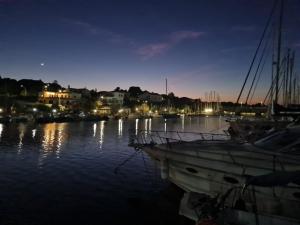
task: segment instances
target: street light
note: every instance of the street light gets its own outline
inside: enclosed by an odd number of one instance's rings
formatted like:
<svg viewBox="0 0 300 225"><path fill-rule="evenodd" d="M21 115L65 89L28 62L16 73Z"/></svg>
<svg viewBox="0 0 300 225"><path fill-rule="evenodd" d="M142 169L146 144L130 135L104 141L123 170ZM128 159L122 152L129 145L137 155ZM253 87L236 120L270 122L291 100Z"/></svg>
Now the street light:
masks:
<svg viewBox="0 0 300 225"><path fill-rule="evenodd" d="M53 109L52 112L55 113L58 111L55 109Z"/></svg>
<svg viewBox="0 0 300 225"><path fill-rule="evenodd" d="M0 107L0 113L4 112L3 111L2 107L1 109Z"/></svg>
<svg viewBox="0 0 300 225"><path fill-rule="evenodd" d="M58 105L60 108L60 96L61 98L60 94L58 94ZM61 93L62 91L63 90L59 90L59 93Z"/></svg>
<svg viewBox="0 0 300 225"><path fill-rule="evenodd" d="M33 112L37 112L37 108L33 108L33 110L32 108Z"/></svg>

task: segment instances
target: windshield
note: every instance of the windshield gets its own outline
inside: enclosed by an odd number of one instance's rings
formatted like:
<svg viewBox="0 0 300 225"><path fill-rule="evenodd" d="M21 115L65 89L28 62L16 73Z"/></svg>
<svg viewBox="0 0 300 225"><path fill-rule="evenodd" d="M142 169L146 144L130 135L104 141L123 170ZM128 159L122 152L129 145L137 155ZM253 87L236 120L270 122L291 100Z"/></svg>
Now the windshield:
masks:
<svg viewBox="0 0 300 225"><path fill-rule="evenodd" d="M300 138L299 132L294 132L291 130L283 130L285 131L276 132L276 133L264 138L259 140L254 143L254 145L265 149L275 150L280 149L287 146L295 141Z"/></svg>

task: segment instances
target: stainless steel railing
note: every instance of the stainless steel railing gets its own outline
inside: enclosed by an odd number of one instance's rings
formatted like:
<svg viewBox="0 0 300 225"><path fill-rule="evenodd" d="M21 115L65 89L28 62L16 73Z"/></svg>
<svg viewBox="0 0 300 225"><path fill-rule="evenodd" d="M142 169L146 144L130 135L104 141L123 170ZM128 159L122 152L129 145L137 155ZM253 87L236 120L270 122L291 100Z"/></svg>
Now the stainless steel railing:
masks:
<svg viewBox="0 0 300 225"><path fill-rule="evenodd" d="M230 140L230 135L227 133L222 134L218 133L205 133L191 132L169 131L154 131L140 130L136 133L132 133L131 137L130 135L129 145L136 146L138 146L150 144L154 145L159 144L168 144L176 142L202 141L219 141Z"/></svg>

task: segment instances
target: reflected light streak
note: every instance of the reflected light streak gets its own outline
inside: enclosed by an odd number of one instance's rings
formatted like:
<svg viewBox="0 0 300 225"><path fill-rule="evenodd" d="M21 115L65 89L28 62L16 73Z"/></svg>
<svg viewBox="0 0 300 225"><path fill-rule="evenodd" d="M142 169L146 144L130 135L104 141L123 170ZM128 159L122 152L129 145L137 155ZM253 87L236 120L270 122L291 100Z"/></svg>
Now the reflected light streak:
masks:
<svg viewBox="0 0 300 225"><path fill-rule="evenodd" d="M23 140L26 128L24 124L20 124L18 128L19 132L19 138L18 149L18 153L20 153L22 149L23 144Z"/></svg>
<svg viewBox="0 0 300 225"><path fill-rule="evenodd" d="M52 123L48 123L50 124L45 124L43 130L42 151L39 158L39 165L42 165L44 159L51 153L55 153L57 158L61 157L60 156L62 144L65 142L66 138L65 133L66 135L65 129L67 125L67 123L58 123L60 124Z"/></svg>
<svg viewBox="0 0 300 225"><path fill-rule="evenodd" d="M181 127L182 131L184 131L185 125L185 117L184 114L181 118Z"/></svg>
<svg viewBox="0 0 300 225"><path fill-rule="evenodd" d="M123 121L124 120L120 119L118 121L118 134L121 138L122 135L123 127Z"/></svg>
<svg viewBox="0 0 300 225"><path fill-rule="evenodd" d="M136 119L135 128L135 133L137 136L138 133L138 129L139 119Z"/></svg>
<svg viewBox="0 0 300 225"><path fill-rule="evenodd" d="M152 119L150 117L149 122L149 133L151 133L152 127Z"/></svg>
<svg viewBox="0 0 300 225"><path fill-rule="evenodd" d="M148 119L145 119L145 125L144 123L145 127L144 128L146 136L148 133Z"/></svg>
<svg viewBox="0 0 300 225"><path fill-rule="evenodd" d="M32 138L34 139L36 135L36 129L33 129L32 132Z"/></svg>
<svg viewBox="0 0 300 225"><path fill-rule="evenodd" d="M50 124L45 124L44 129L43 128L44 132L43 140L42 142L43 152L47 155L48 153L54 145L55 135L55 124L53 123L48 123Z"/></svg>
<svg viewBox="0 0 300 225"><path fill-rule="evenodd" d="M3 129L3 124L0 124L0 142L1 140Z"/></svg>
<svg viewBox="0 0 300 225"><path fill-rule="evenodd" d="M102 148L102 147L104 139L104 129L105 125L104 127L105 121L101 121L100 124L100 131L99 146L101 150Z"/></svg>
<svg viewBox="0 0 300 225"><path fill-rule="evenodd" d="M167 119L164 119L164 131L167 132Z"/></svg>
<svg viewBox="0 0 300 225"><path fill-rule="evenodd" d="M57 127L58 131L57 139L56 152L57 158L61 157L60 156L61 151L61 147L62 145L65 140L65 138L64 134L65 128L67 125L66 123L60 123L62 124L58 124L58 129Z"/></svg>
<svg viewBox="0 0 300 225"><path fill-rule="evenodd" d="M93 125L93 137L97 136L96 135L97 128L97 124L95 122Z"/></svg>

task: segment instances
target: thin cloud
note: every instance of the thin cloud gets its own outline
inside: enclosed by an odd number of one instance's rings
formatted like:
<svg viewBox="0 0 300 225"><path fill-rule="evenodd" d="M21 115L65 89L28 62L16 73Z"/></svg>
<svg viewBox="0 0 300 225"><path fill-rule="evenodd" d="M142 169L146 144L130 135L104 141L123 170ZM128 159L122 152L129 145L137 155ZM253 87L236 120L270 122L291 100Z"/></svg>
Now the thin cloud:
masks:
<svg viewBox="0 0 300 225"><path fill-rule="evenodd" d="M300 41L298 42L296 42L293 46L296 48L300 48Z"/></svg>
<svg viewBox="0 0 300 225"><path fill-rule="evenodd" d="M141 56L142 56L143 59L148 59L153 57L157 55L160 55L164 53L171 47L170 44L166 43L158 43L154 44L149 44L141 47L136 50L136 53Z"/></svg>
<svg viewBox="0 0 300 225"><path fill-rule="evenodd" d="M239 25L231 27L232 32L233 31L240 32L251 32L256 30L256 27L252 25Z"/></svg>
<svg viewBox="0 0 300 225"><path fill-rule="evenodd" d="M162 42L148 44L140 47L136 50L136 53L141 56L143 60L146 60L152 58L152 57L162 55L175 46L187 40L197 39L204 35L205 34L204 32L190 31L178 31L170 34L166 40Z"/></svg>
<svg viewBox="0 0 300 225"><path fill-rule="evenodd" d="M64 18L63 21L68 24L73 26L85 33L91 35L100 36L106 38L106 40L112 43L125 43L131 46L135 45L135 42L130 38L125 37L122 35L115 32L113 32L107 29L105 29L84 21L75 20L67 19Z"/></svg>
<svg viewBox="0 0 300 225"><path fill-rule="evenodd" d="M172 43L178 43L188 39L196 39L204 35L204 32L188 31L178 31L176 32L175 32L170 35L170 39Z"/></svg>
<svg viewBox="0 0 300 225"><path fill-rule="evenodd" d="M221 53L235 53L241 51L248 51L253 49L255 47L251 46L240 46L236 47L226 48L220 50Z"/></svg>

